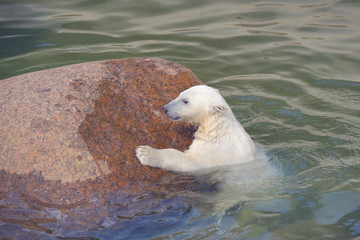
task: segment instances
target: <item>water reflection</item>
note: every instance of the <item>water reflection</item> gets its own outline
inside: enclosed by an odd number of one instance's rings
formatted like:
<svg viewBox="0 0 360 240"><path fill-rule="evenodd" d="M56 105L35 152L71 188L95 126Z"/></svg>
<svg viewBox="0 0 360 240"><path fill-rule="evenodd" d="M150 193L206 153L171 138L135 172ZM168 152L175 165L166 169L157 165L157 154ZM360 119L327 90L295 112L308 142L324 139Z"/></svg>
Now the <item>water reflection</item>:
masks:
<svg viewBox="0 0 360 240"><path fill-rule="evenodd" d="M350 213L354 211L359 209L360 205L360 195L353 192L340 191L338 192L327 193L321 195L321 199L317 202L321 207L314 212L315 217L314 220L321 224L334 224L338 222L341 218Z"/></svg>

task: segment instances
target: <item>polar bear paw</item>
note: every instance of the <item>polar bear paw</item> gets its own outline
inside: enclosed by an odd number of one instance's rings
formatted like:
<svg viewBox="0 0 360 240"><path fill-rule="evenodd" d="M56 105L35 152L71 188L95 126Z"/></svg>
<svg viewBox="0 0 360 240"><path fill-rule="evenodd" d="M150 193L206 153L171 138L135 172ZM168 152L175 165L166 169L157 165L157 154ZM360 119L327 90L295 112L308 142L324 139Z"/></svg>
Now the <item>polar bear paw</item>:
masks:
<svg viewBox="0 0 360 240"><path fill-rule="evenodd" d="M153 148L149 146L138 146L136 150L136 155L142 165L148 166L152 166L157 167L156 161L157 162L158 162L156 158L156 153L158 150Z"/></svg>

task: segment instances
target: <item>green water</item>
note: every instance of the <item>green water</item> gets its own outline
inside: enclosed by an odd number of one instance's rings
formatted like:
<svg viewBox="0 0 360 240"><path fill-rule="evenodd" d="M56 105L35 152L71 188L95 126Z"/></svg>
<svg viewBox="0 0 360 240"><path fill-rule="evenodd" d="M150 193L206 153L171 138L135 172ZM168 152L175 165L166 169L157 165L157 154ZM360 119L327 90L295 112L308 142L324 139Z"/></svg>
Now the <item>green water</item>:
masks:
<svg viewBox="0 0 360 240"><path fill-rule="evenodd" d="M6 201L0 202L0 237L14 237L15 231L28 231L45 239L52 239L56 237L92 237L96 239L360 239L360 28L360 2L353 0L325 0L303 1L298 0L196 1L144 1L69 0L57 1L10 1L2 0L0 4L0 79L29 72L76 63L105 59L135 57L156 57L171 60L188 67L206 84L220 89L237 117L257 144L263 148L272 166L281 171L281 175L257 177L257 170L252 166L247 170L242 169L237 173L219 172L227 178L220 186L217 193L197 197L191 203L173 192L158 205L142 213L131 212L132 219L110 215L97 223L97 228L66 232L66 217L57 218L57 224L40 224L42 228L26 230L26 225L5 219L7 214L1 210ZM254 173L255 178L246 177Z"/></svg>

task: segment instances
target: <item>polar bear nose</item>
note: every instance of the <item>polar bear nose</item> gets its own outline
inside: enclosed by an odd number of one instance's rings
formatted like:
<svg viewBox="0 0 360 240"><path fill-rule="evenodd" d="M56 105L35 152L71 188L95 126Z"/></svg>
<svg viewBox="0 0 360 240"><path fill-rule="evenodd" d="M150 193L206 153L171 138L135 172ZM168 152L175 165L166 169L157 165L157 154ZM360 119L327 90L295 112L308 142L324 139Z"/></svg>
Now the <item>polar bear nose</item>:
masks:
<svg viewBox="0 0 360 240"><path fill-rule="evenodd" d="M168 112L167 106L166 104L163 108L163 109L166 115Z"/></svg>

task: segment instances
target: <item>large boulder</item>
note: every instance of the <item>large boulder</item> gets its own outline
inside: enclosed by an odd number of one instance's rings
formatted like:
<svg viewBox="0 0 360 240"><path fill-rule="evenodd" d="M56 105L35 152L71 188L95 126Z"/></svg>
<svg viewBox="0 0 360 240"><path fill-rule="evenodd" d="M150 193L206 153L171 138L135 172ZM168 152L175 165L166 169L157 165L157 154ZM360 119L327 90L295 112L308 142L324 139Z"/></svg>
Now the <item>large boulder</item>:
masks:
<svg viewBox="0 0 360 240"><path fill-rule="evenodd" d="M190 70L178 64L164 60L148 58L128 59L95 62L73 65L21 75L0 81L0 197L15 192L28 199L59 204L71 204L82 200L97 192L113 192L124 186L163 187L167 185L175 186L170 180L177 174L166 173L161 170L142 166L135 157L135 146L147 144L157 148L175 148L183 151L191 144L194 127L175 123L168 119L162 111L164 104L177 97L180 92L194 85L202 84Z"/></svg>

